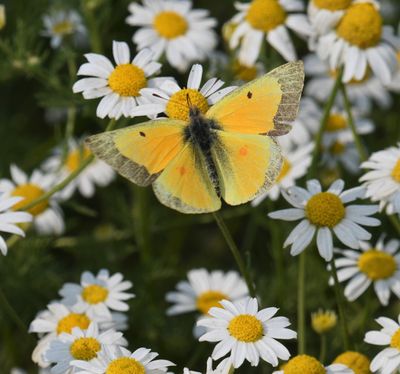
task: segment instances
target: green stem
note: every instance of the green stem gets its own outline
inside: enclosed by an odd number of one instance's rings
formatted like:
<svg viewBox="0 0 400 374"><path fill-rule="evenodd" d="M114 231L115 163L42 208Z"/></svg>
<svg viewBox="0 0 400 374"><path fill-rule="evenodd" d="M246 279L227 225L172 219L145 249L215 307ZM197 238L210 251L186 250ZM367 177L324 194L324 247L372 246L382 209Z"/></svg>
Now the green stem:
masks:
<svg viewBox="0 0 400 374"><path fill-rule="evenodd" d="M400 234L400 223L397 215L395 214L393 214L388 216L390 221L391 222L393 226L396 230L399 236Z"/></svg>
<svg viewBox="0 0 400 374"><path fill-rule="evenodd" d="M250 293L251 297L256 297L255 287L251 279L251 277L246 267L242 257L239 250L234 241L222 217L218 212L213 212L213 216L229 248L246 283Z"/></svg>
<svg viewBox="0 0 400 374"><path fill-rule="evenodd" d="M10 317L14 322L21 330L25 335L27 331L27 327L9 301L3 291L1 287L0 290L0 300L1 304Z"/></svg>
<svg viewBox="0 0 400 374"><path fill-rule="evenodd" d="M82 2L82 4L83 12L85 16L89 32L89 37L92 51L101 54L103 51L101 39L101 34L98 26L97 21L92 9L88 8L89 7L85 4L88 3L84 0Z"/></svg>
<svg viewBox="0 0 400 374"><path fill-rule="evenodd" d="M306 343L305 320L305 278L306 256L306 251L303 251L299 257L298 282L298 298L297 303L298 325L298 354L304 354L306 350Z"/></svg>
<svg viewBox="0 0 400 374"><path fill-rule="evenodd" d="M327 344L326 334L321 334L320 336L321 340L320 352L319 361L323 364L326 358Z"/></svg>

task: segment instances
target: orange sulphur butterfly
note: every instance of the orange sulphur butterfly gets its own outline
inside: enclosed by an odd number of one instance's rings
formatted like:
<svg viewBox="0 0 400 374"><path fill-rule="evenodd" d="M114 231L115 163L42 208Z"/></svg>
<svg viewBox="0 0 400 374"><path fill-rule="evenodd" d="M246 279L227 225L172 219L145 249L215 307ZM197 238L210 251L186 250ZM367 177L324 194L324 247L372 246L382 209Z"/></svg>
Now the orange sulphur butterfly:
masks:
<svg viewBox="0 0 400 374"><path fill-rule="evenodd" d="M190 122L172 119L160 119L146 122L121 129L92 136L87 139L87 144L94 154L117 170L121 175L139 186L152 185L156 196L164 205L184 213L203 213L217 211L221 206L221 198L230 205L236 205L248 202L269 189L279 175L282 159L280 148L273 137L283 135L290 131L292 122L296 117L304 81L304 71L302 62L292 62L279 67L265 75L238 88L213 105L205 114L200 113L199 108L190 107Z"/></svg>

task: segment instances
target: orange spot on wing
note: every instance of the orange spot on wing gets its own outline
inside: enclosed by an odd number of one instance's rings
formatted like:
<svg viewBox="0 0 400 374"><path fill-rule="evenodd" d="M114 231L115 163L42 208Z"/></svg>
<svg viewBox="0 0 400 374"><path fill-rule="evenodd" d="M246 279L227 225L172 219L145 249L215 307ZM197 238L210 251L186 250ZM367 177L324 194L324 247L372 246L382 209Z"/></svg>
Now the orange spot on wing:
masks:
<svg viewBox="0 0 400 374"><path fill-rule="evenodd" d="M186 172L186 168L183 166L182 166L178 168L180 175L183 176Z"/></svg>
<svg viewBox="0 0 400 374"><path fill-rule="evenodd" d="M239 154L242 156L246 156L248 154L248 150L247 146L243 146L245 147L241 147L239 151Z"/></svg>

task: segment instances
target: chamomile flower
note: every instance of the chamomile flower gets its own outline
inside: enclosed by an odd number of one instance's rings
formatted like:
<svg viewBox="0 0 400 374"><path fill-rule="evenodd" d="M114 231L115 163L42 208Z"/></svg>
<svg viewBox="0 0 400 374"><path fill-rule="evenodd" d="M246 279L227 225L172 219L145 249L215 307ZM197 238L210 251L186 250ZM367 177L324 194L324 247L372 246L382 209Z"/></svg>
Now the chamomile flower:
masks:
<svg viewBox="0 0 400 374"><path fill-rule="evenodd" d="M11 180L7 179L0 179L0 193L4 193L4 197L12 197L16 196L24 198L12 208L17 210L39 198L49 190L55 183L55 175L51 174L43 174L40 170L35 170L29 178L21 169L14 165L11 165L10 170L11 176ZM62 212L57 201L57 197L53 196L37 204L27 210L33 217L33 225L38 233L46 235L54 234L59 235L63 233L64 229L64 222Z"/></svg>
<svg viewBox="0 0 400 374"><path fill-rule="evenodd" d="M346 351L335 358L333 363L337 364L341 364L345 365L352 370L353 370L354 374L371 374L370 367L370 361L368 357L358 352L352 351Z"/></svg>
<svg viewBox="0 0 400 374"><path fill-rule="evenodd" d="M251 81L264 74L265 74L265 69L263 63L257 62L251 65L247 65L242 63L237 59L235 59L232 64L232 72L234 76L234 80L242 83L246 83Z"/></svg>
<svg viewBox="0 0 400 374"><path fill-rule="evenodd" d="M337 268L339 268L338 277L340 282L348 281L344 291L344 294L349 301L354 301L364 293L371 284L373 284L375 292L382 305L388 305L391 291L400 299L400 253L398 253L400 245L400 241L394 239L388 241L386 245L382 236L375 245L365 242L360 242L361 252L350 250L338 250L338 253L343 254L343 257L338 257L335 261Z"/></svg>
<svg viewBox="0 0 400 374"><path fill-rule="evenodd" d="M340 364L332 364L326 367L319 361L315 358L311 356L303 354L294 357L285 364L283 370L276 371L272 374L300 374L298 373L306 374L354 374L353 370L349 369L346 365Z"/></svg>
<svg viewBox="0 0 400 374"><path fill-rule="evenodd" d="M164 112L169 118L187 121L189 118L189 101L204 114L210 107L236 88L235 86L230 86L223 88L224 82L216 78L210 78L202 87L201 84L203 73L203 69L201 65L197 64L192 67L189 75L186 87L182 88L174 81L166 81L157 88L145 88L141 90L141 93L148 101L154 103L143 106L144 111L149 110L158 113ZM142 109L138 108L134 113L142 114Z"/></svg>
<svg viewBox="0 0 400 374"><path fill-rule="evenodd" d="M293 61L297 59L297 55L289 34L288 28L305 37L311 34L311 28L308 22L306 15L301 13L304 9L303 1L295 0L254 0L249 3L235 3L236 8L239 12L231 21L237 25L230 39L230 46L233 50L239 47L238 57L241 63L252 66L259 56L264 37L270 45L279 52L286 61Z"/></svg>
<svg viewBox="0 0 400 374"><path fill-rule="evenodd" d="M327 262L333 258L333 232L340 241L351 248L359 248L361 240L369 240L372 236L360 225L369 226L378 226L380 221L369 216L376 213L378 209L378 205L352 205L346 206L345 204L365 196L365 190L362 186L343 191L345 182L339 179L334 182L326 192L322 192L320 183L316 180L307 181L307 189L292 186L283 196L295 208L269 213L270 218L292 221L301 219L301 221L290 234L284 243L284 247L291 245L291 255L295 256L302 252L311 242L315 235L319 253Z"/></svg>
<svg viewBox="0 0 400 374"><path fill-rule="evenodd" d="M221 301L222 308L218 307L211 308L209 312L210 317L199 320L197 324L206 328L207 332L199 338L200 341L218 342L213 351L212 356L213 360L218 360L228 354L234 368L240 367L246 360L250 362L252 366L258 366L260 358L274 366L278 366L278 359L289 360L290 354L285 346L275 339L293 339L297 336L296 332L287 328L290 324L289 320L284 317L274 317L278 310L277 308L268 308L259 310L257 299L253 298L248 298L234 303L226 300Z"/></svg>
<svg viewBox="0 0 400 374"><path fill-rule="evenodd" d="M268 197L272 200L277 200L279 197L282 190L286 190L290 187L295 186L295 182L306 174L312 160L311 153L315 145L311 143L297 148L293 150L288 150L282 147L283 161L280 173L275 183L270 190L253 200L251 204L255 206L259 205L264 199Z"/></svg>
<svg viewBox="0 0 400 374"><path fill-rule="evenodd" d="M130 16L127 17L126 21L129 25L141 27L133 36L133 41L139 50L145 48L149 48L155 53L155 59L158 59L165 53L166 58L171 65L181 71L186 71L192 62L204 60L215 47L217 43L217 36L213 29L217 25L217 21L213 18L209 17L209 12L204 9L192 9L192 1L162 0L143 0L143 6L133 1L129 6Z"/></svg>
<svg viewBox="0 0 400 374"><path fill-rule="evenodd" d="M345 142L337 140L332 142L328 145L323 145L322 164L325 165L328 170L332 170L336 169L339 165L343 166L345 170L354 175L360 173L360 159L359 154L356 147L354 143Z"/></svg>
<svg viewBox="0 0 400 374"><path fill-rule="evenodd" d="M26 233L16 224L31 222L32 220L32 215L26 212L20 212L16 211L15 206L23 200L23 197L6 197L2 194L0 194L0 233L3 232L10 234L18 235L24 237ZM0 234L0 250L3 255L7 255L7 244L3 237Z"/></svg>
<svg viewBox="0 0 400 374"><path fill-rule="evenodd" d="M89 362L81 360L75 360L70 363L78 369L83 369L83 373L106 374L140 373L153 374L167 373L169 366L173 366L174 364L167 360L154 360L159 355L147 348L139 348L132 353L123 347L117 347L114 349L109 349L108 347L104 347L104 351L99 354L99 358Z"/></svg>
<svg viewBox="0 0 400 374"><path fill-rule="evenodd" d="M129 48L126 42L119 42L113 41L113 54L116 66L106 57L102 55L93 53L89 53L85 55L88 62L83 64L79 69L77 74L88 77L78 80L73 86L73 92L76 93L82 92L85 99L93 99L103 97L97 108L97 116L101 118L107 117L118 119L122 116L127 117L132 117L132 110L136 107L144 104L146 101L140 94L141 88L157 86L163 79L150 77L159 72L161 64L155 61L153 53L148 49L141 50L131 61Z"/></svg>
<svg viewBox="0 0 400 374"><path fill-rule="evenodd" d="M371 363L370 368L373 373L378 371L383 374L391 374L397 372L400 367L400 326L398 322L386 317L380 317L375 320L383 328L379 331L371 331L367 332L363 340L371 345L388 346L375 356ZM398 319L400 323L400 318L398 318Z"/></svg>
<svg viewBox="0 0 400 374"><path fill-rule="evenodd" d="M343 82L349 82L353 79L362 80L370 67L377 77L384 83L390 82L391 78L397 67L397 60L395 50L392 43L393 33L392 28L382 26L383 21L379 9L379 4L374 0L360 0L353 3L346 9L344 14L337 26L329 32L319 38L317 52L322 59L329 61L330 70L335 70L342 66L344 67Z"/></svg>
<svg viewBox="0 0 400 374"><path fill-rule="evenodd" d="M324 334L332 330L337 324L337 316L335 312L331 310L324 310L320 309L316 312L312 313L311 318L311 322L313 330L319 334Z"/></svg>
<svg viewBox="0 0 400 374"><path fill-rule="evenodd" d="M229 358L227 358L221 361L215 369L213 369L212 364L212 358L208 358L207 363L207 368L205 374L229 374L231 370L232 366L232 365ZM201 374L200 372L192 371L186 368L184 368L183 374Z"/></svg>
<svg viewBox="0 0 400 374"><path fill-rule="evenodd" d="M70 283L66 283L58 293L63 297L62 302L66 305L70 306L81 313L86 313L90 316L98 316L111 317L110 310L121 311L125 311L129 310L129 306L125 301L134 297L136 295L125 292L132 287L131 281L124 281L121 273L115 273L111 277L108 270L103 269L98 272L97 276L88 271L82 273L80 284Z"/></svg>
<svg viewBox="0 0 400 374"><path fill-rule="evenodd" d="M70 183L63 189L59 195L64 200L69 199L77 189L86 199L94 195L96 186L106 187L115 177L115 173L111 167L99 159L95 159ZM50 173L56 173L61 181L75 171L91 154L90 150L84 145L82 140L69 139L67 153L64 159L63 146L58 147L54 152L54 155L44 162L43 168Z"/></svg>
<svg viewBox="0 0 400 374"><path fill-rule="evenodd" d="M373 153L368 160L362 163L361 167L365 169L370 169L360 179L360 181L365 183L367 197L371 198L372 201L379 201L385 203L391 203L391 211L398 213L400 213L400 143L395 147L391 147L384 150Z"/></svg>
<svg viewBox="0 0 400 374"><path fill-rule="evenodd" d="M72 37L78 43L83 40L86 34L86 29L83 24L81 16L76 11L72 10L57 10L43 17L43 21L45 28L41 35L51 38L50 44L52 48L59 48L65 38Z"/></svg>

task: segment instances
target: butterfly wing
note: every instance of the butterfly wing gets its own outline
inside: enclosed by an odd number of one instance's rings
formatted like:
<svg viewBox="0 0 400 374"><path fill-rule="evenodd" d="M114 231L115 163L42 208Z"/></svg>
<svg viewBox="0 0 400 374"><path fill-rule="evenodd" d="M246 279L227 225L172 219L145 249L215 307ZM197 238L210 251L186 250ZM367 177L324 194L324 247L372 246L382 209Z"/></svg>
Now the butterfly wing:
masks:
<svg viewBox="0 0 400 374"><path fill-rule="evenodd" d="M282 159L280 148L274 139L267 136L248 134L242 134L231 132L217 131L217 141L213 144L212 151L212 156L217 170L221 195L226 202L231 205L238 205L252 200L269 189L279 175Z"/></svg>
<svg viewBox="0 0 400 374"><path fill-rule="evenodd" d="M117 172L134 183L142 186L146 186L152 183L160 173L182 150L184 146L184 131L187 126L187 122L181 121L165 119L161 120L151 121L121 129L92 136L86 140L87 145L96 156L104 161L117 170Z"/></svg>
<svg viewBox="0 0 400 374"><path fill-rule="evenodd" d="M215 186L217 184L211 178L207 162L203 154L197 146L188 141L183 149L165 169L153 184L153 188L156 195L160 202L169 207L184 213L203 213L212 212L220 209L221 205L221 201L217 194Z"/></svg>
<svg viewBox="0 0 400 374"><path fill-rule="evenodd" d="M304 82L304 70L302 62L291 62L275 69L263 76L242 86L226 96L214 105L210 109L206 114L207 118L215 121L226 131L236 132L246 134L265 134L273 136L283 135L290 131L291 127L290 124L295 118L297 114L302 90Z"/></svg>

